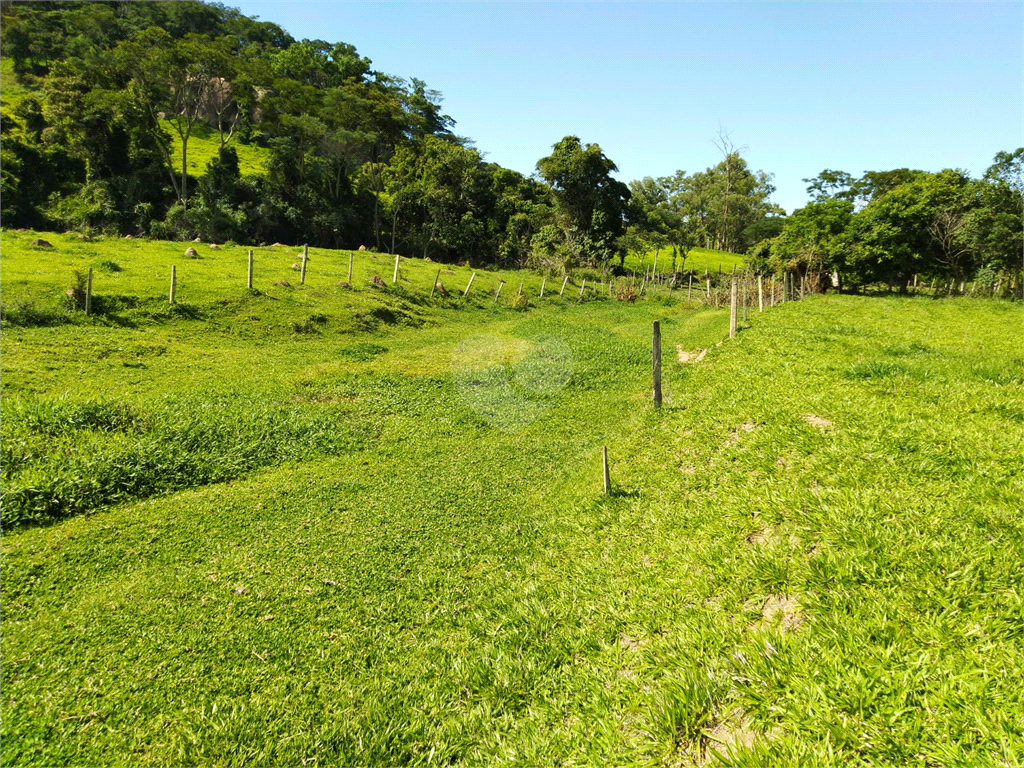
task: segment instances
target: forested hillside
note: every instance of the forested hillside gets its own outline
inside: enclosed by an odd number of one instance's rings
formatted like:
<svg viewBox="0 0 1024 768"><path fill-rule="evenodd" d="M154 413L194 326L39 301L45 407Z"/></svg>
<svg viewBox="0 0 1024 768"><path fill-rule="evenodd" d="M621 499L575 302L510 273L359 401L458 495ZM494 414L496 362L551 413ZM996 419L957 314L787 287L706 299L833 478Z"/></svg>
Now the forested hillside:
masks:
<svg viewBox="0 0 1024 768"><path fill-rule="evenodd" d="M714 167L624 183L599 145L565 135L529 176L486 161L443 110L441 95L419 79L401 79L373 69L371 59L345 42L294 39L278 25L251 19L228 7L189 0L185 2L4 2L0 7L2 41L2 226L246 244L301 243L330 248L366 248L451 262L531 267L555 272L625 265L625 256L671 248L674 265L695 247L748 255L757 271L796 270L812 289L883 282L901 288L918 278L1019 288L1022 207L1021 150L998 153L990 170L979 180L962 171L867 171L860 178L831 169L808 181L816 201L789 216L772 201L772 173L750 168L726 132L716 137L721 159Z"/></svg>

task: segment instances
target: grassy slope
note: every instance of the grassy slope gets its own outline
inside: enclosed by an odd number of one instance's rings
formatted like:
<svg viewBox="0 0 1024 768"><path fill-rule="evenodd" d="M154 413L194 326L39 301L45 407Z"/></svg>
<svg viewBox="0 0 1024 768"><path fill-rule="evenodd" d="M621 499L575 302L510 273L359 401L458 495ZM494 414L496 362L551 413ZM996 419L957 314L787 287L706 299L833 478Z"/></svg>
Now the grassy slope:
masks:
<svg viewBox="0 0 1024 768"><path fill-rule="evenodd" d="M725 334L726 314L667 302L547 301L529 312L415 299L435 266L408 261L406 295L333 288L341 255L313 252L308 287L249 296L238 290L242 248L184 263L182 294L200 317L157 312L172 245L120 241L31 256L4 233L3 292L57 293L70 266L112 257L126 269L96 288L142 299L89 323L3 330L4 408L60 394L72 403L100 396L152 411L173 399L241 393L240 407L263 400L336 418L336 430L359 429L362 444L245 473L233 481L161 495L45 527L6 531L0 544L3 628L3 763L620 763L722 760L755 764L937 763L1014 764L1021 751L1021 314L1018 306L985 301L820 297L753 316L736 341L714 346ZM568 387L530 394L531 360L545 371L543 350L568 350L574 361ZM664 324L666 407L658 414L648 407L650 320ZM290 257L259 250L258 286L287 274ZM459 354L480 334L511 342L490 360ZM608 444L616 494L602 499L597 449ZM710 348L702 364L681 365L670 352ZM328 316L312 336L291 331L314 312ZM752 745L719 756L734 738Z"/></svg>
<svg viewBox="0 0 1024 768"><path fill-rule="evenodd" d="M204 124L198 124L189 139L187 160L189 173L197 177L204 175L209 162L218 157L220 144L219 134L217 130ZM254 144L244 144L233 138L229 146L234 147L238 156L240 173L243 177L260 175L265 173L270 151ZM165 121L164 129L171 138L171 153L174 170L180 173L181 163L181 138L169 121Z"/></svg>
<svg viewBox="0 0 1024 768"><path fill-rule="evenodd" d="M6 58L0 58L0 107L5 115L27 96L31 91L19 82L13 70L13 61Z"/></svg>
<svg viewBox="0 0 1024 768"><path fill-rule="evenodd" d="M685 266L681 257L677 261L677 267L681 270L691 270L702 274L706 268L711 273L717 273L720 269L726 273L731 272L734 266L738 269L743 267L744 257L740 254L736 254L704 248L692 248L686 253ZM652 250L641 259L635 254L628 254L624 262L626 269L640 272L653 266L656 253ZM658 271L672 271L672 248L662 248L658 253Z"/></svg>

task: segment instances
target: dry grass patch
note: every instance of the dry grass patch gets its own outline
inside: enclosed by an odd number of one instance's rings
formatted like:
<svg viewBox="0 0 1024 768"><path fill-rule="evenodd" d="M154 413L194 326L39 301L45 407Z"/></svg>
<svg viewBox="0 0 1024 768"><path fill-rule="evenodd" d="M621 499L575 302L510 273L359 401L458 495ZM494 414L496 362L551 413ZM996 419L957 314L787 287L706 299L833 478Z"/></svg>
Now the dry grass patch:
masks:
<svg viewBox="0 0 1024 768"><path fill-rule="evenodd" d="M811 413L810 413L800 415L810 425L823 429L827 429L832 427L833 423L829 420Z"/></svg>
<svg viewBox="0 0 1024 768"><path fill-rule="evenodd" d="M678 362L685 364L693 364L701 362L704 358L707 352L707 349L702 349L691 351L685 350L682 345L677 344Z"/></svg>

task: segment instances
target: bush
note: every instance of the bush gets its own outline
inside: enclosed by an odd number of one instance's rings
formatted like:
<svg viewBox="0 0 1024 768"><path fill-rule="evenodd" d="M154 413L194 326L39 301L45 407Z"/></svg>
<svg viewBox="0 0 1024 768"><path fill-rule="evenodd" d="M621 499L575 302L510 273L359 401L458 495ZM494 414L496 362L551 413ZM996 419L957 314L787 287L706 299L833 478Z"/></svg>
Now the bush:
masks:
<svg viewBox="0 0 1024 768"><path fill-rule="evenodd" d="M511 309L522 312L527 310L530 306L530 302L527 296L523 295L512 295L507 301L507 306Z"/></svg>

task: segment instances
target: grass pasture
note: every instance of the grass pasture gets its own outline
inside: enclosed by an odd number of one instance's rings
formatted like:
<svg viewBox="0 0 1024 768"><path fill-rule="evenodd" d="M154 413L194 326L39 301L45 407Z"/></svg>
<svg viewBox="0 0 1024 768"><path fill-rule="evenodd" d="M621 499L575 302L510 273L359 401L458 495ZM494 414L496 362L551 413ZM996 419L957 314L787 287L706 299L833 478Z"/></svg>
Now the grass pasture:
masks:
<svg viewBox="0 0 1024 768"><path fill-rule="evenodd" d="M196 246L203 258L186 261L182 244L50 236L53 252L28 248L29 233L3 233L2 419L4 529L0 541L0 762L6 765L101 764L1019 764L1022 751L1022 372L1021 307L991 300L819 296L751 315L734 341L727 340L728 313L659 293L634 305L549 289L538 301L539 276L479 272L469 301L425 296L438 265L409 259L397 287L371 288L374 273L390 284L394 261L358 252L353 289L343 287L349 254L312 250L306 287L291 268L298 248L256 249L256 293L245 291L245 248ZM92 265L100 311L90 320L66 308L70 273ZM651 320L663 324L665 408L649 406ZM601 495L600 446L608 445L614 493ZM444 267L441 282L461 291L471 270ZM180 307L167 309L170 264L178 265ZM523 312L512 307L519 280L533 299ZM28 523L9 520L12 503Z"/></svg>
<svg viewBox="0 0 1024 768"><path fill-rule="evenodd" d="M685 252L685 270L702 275L705 269L712 273L731 273L734 266L739 270L743 268L744 255L710 249L695 247ZM631 252L624 260L624 269L640 273L653 266L656 252L652 250L640 258ZM670 272L672 267L672 247L668 246L657 251L659 271ZM677 256L677 267L681 272L684 268L683 254Z"/></svg>

